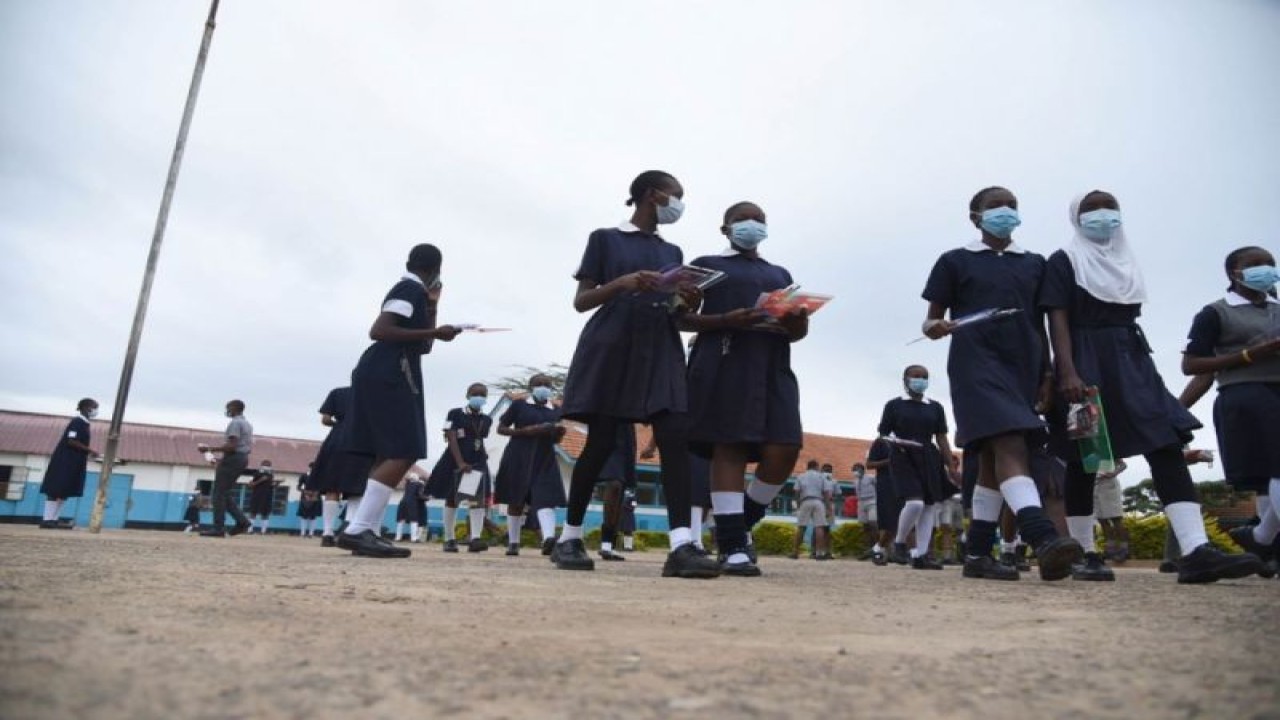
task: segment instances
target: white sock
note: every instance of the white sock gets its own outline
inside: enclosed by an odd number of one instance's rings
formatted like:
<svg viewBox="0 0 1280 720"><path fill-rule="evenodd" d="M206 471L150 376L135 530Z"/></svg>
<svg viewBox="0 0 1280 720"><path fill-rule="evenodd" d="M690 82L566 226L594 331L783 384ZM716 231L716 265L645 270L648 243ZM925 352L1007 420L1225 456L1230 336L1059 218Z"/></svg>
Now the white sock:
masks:
<svg viewBox="0 0 1280 720"><path fill-rule="evenodd" d="M1082 545L1085 552L1096 552L1094 529L1095 519L1093 515L1088 516L1068 516L1066 520L1070 536Z"/></svg>
<svg viewBox="0 0 1280 720"><path fill-rule="evenodd" d="M768 484L758 479L752 481L746 489L745 495L759 504L767 506L771 504L781 491L783 486L781 484L777 485Z"/></svg>
<svg viewBox="0 0 1280 720"><path fill-rule="evenodd" d="M1260 521L1258 525L1253 528L1254 540L1264 545L1270 545L1280 531L1280 509L1273 504L1271 495L1256 495L1256 510ZM1269 490L1276 491L1280 486L1280 479L1271 479Z"/></svg>
<svg viewBox="0 0 1280 720"><path fill-rule="evenodd" d="M261 533L265 535L269 528L269 517L263 517L261 521Z"/></svg>
<svg viewBox="0 0 1280 720"><path fill-rule="evenodd" d="M613 551L613 543L611 542L602 541L600 547L601 553Z"/></svg>
<svg viewBox="0 0 1280 720"><path fill-rule="evenodd" d="M671 549L674 550L693 541L691 529L686 527L670 529L669 534L669 541Z"/></svg>
<svg viewBox="0 0 1280 720"><path fill-rule="evenodd" d="M566 523L561 530L558 542L565 542L571 540L581 540L583 537L583 526L573 526Z"/></svg>
<svg viewBox="0 0 1280 720"><path fill-rule="evenodd" d="M421 525L417 522L410 522L410 538L411 542L417 543L421 541Z"/></svg>
<svg viewBox="0 0 1280 720"><path fill-rule="evenodd" d="M50 500L46 500L44 509L43 520L47 522L56 520L58 516L57 501Z"/></svg>
<svg viewBox="0 0 1280 720"><path fill-rule="evenodd" d="M400 541L403 537L404 528L405 524L403 521L397 521L396 524L395 535L394 537L395 541Z"/></svg>
<svg viewBox="0 0 1280 720"><path fill-rule="evenodd" d="M873 545L872 551L876 553L882 553L884 549L878 542Z"/></svg>
<svg viewBox="0 0 1280 720"><path fill-rule="evenodd" d="M924 508L923 500L918 499L906 500L900 513L897 534L895 538L895 543L901 544L905 543L911 530L915 527Z"/></svg>
<svg viewBox="0 0 1280 720"><path fill-rule="evenodd" d="M1013 554L1016 552L1017 544L1014 540L1005 541L1003 538L1000 543L1001 554Z"/></svg>
<svg viewBox="0 0 1280 720"><path fill-rule="evenodd" d="M536 514L541 534L544 541L548 539L556 537L556 517L554 509L550 508L543 508L538 510Z"/></svg>
<svg viewBox="0 0 1280 720"><path fill-rule="evenodd" d="M367 530L371 530L377 533L381 528L383 517L392 495L392 489L378 481L371 478L367 480L365 492L359 502L354 520L345 528L344 533L350 535L357 535Z"/></svg>
<svg viewBox="0 0 1280 720"><path fill-rule="evenodd" d="M916 531L916 545L912 553L912 557L923 557L929 554L933 537L933 531L935 527L938 507L934 505L924 506L917 522Z"/></svg>
<svg viewBox="0 0 1280 720"><path fill-rule="evenodd" d="M515 516L507 514L507 526L509 545L520 545L520 535L524 517L522 516Z"/></svg>
<svg viewBox="0 0 1280 720"><path fill-rule="evenodd" d="M336 500L324 500L322 504L322 534L326 536L333 536L335 521L337 517L339 509L339 502Z"/></svg>
<svg viewBox="0 0 1280 720"><path fill-rule="evenodd" d="M480 539L484 525L485 512L484 508L473 507L468 510L470 525L470 538L473 540Z"/></svg>
<svg viewBox="0 0 1280 720"><path fill-rule="evenodd" d="M694 504L691 508L691 521L690 530L692 538L692 542L699 548L703 548L702 532L704 508Z"/></svg>
<svg viewBox="0 0 1280 720"><path fill-rule="evenodd" d="M1178 540L1180 548L1184 557L1208 542L1199 503L1189 502L1174 502L1165 506L1165 514Z"/></svg>
<svg viewBox="0 0 1280 720"><path fill-rule="evenodd" d="M57 520L61 515L63 507L64 507L65 499L55 499L55 509L54 520Z"/></svg>
<svg viewBox="0 0 1280 720"><path fill-rule="evenodd" d="M449 507L446 505L443 509L443 513L444 541L456 540L456 524L457 508L453 507Z"/></svg>
<svg viewBox="0 0 1280 720"><path fill-rule="evenodd" d="M987 522L998 522L1004 501L999 490L978 486L974 490L972 502L972 519Z"/></svg>
<svg viewBox="0 0 1280 720"><path fill-rule="evenodd" d="M743 492L711 492L712 513L720 515L741 514L744 512L745 497Z"/></svg>
<svg viewBox="0 0 1280 720"><path fill-rule="evenodd" d="M345 514L345 519L348 524L355 521L363 495L346 499Z"/></svg>
<svg viewBox="0 0 1280 720"><path fill-rule="evenodd" d="M629 551L634 550L634 536L630 535L624 535L623 540L623 548Z"/></svg>
<svg viewBox="0 0 1280 720"><path fill-rule="evenodd" d="M1041 507L1041 502L1039 494L1033 479L1026 476L1013 476L1000 484L1000 493L1015 515L1021 510L1027 507Z"/></svg>

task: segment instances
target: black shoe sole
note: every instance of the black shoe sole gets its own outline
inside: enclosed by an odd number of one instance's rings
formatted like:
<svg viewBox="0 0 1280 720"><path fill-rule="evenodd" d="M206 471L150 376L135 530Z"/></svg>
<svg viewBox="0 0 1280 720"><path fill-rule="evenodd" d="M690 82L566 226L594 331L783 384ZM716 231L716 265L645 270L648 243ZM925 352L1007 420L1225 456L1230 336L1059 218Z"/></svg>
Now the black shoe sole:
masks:
<svg viewBox="0 0 1280 720"><path fill-rule="evenodd" d="M762 575L760 568L756 565L751 563L738 563L734 564L726 563L721 566L721 575L740 577L758 577Z"/></svg>
<svg viewBox="0 0 1280 720"><path fill-rule="evenodd" d="M1252 560L1238 556L1227 556L1233 560L1230 564L1226 564L1200 571L1192 575L1184 575L1180 570L1177 582L1181 584L1206 584L1227 579L1240 579L1257 574L1264 568L1255 556Z"/></svg>
<svg viewBox="0 0 1280 720"><path fill-rule="evenodd" d="M1040 579L1044 581L1057 581L1070 577L1074 566L1082 562L1084 553L1083 548L1078 542L1070 538L1061 537L1047 543L1043 546L1037 549Z"/></svg>
<svg viewBox="0 0 1280 720"><path fill-rule="evenodd" d="M1085 571L1079 572L1073 571L1071 575L1072 579L1076 581L1109 582L1115 581L1114 573L1097 573Z"/></svg>
<svg viewBox="0 0 1280 720"><path fill-rule="evenodd" d="M594 562L588 558L586 562L563 560L557 560L555 566L557 569L571 571L594 571Z"/></svg>

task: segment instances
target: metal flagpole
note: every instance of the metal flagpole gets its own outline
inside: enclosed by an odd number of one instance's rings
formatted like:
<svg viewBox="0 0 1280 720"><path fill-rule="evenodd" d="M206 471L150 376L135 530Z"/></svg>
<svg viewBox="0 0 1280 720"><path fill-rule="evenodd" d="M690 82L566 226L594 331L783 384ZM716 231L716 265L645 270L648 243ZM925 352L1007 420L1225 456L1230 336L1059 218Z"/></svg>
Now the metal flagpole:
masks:
<svg viewBox="0 0 1280 720"><path fill-rule="evenodd" d="M128 346L111 418L99 480L89 526L90 533L100 532L113 467L116 463L122 423L155 273L169 213L212 37L219 0L211 0L211 3L162 197L143 280L136 308Z"/></svg>

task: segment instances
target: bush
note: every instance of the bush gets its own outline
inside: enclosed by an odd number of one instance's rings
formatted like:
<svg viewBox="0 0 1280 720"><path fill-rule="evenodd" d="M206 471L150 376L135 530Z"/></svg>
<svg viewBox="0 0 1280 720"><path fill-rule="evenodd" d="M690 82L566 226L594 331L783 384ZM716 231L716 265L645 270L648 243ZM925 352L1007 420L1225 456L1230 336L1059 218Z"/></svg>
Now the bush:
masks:
<svg viewBox="0 0 1280 720"><path fill-rule="evenodd" d="M844 557L857 557L870 549L865 540L863 526L859 523L855 521L839 524L832 533L831 546L834 555Z"/></svg>
<svg viewBox="0 0 1280 720"><path fill-rule="evenodd" d="M634 535L636 550L660 549L664 550L669 546L668 535L666 531L637 530Z"/></svg>
<svg viewBox="0 0 1280 720"><path fill-rule="evenodd" d="M1166 533L1168 526L1167 517L1161 513L1144 517L1127 515L1124 521L1130 537L1130 554L1133 559L1150 560L1163 560ZM1205 526L1209 540L1216 548L1229 553L1239 553L1243 550L1221 529L1216 518L1212 516L1205 516ZM1100 546L1103 540L1100 532L1097 539Z"/></svg>
<svg viewBox="0 0 1280 720"><path fill-rule="evenodd" d="M771 522L761 522L752 531L755 548L759 555L785 555L792 553L795 533L795 525Z"/></svg>

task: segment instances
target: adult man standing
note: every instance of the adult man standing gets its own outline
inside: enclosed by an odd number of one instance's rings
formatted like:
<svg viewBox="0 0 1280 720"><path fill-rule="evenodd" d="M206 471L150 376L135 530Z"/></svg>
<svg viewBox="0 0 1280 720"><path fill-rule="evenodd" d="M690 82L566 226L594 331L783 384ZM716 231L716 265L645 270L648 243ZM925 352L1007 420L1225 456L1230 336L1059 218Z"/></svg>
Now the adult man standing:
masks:
<svg viewBox="0 0 1280 720"><path fill-rule="evenodd" d="M795 479L796 514L796 530L791 558L797 559L807 526L813 528L815 558L825 559L829 552L829 543L826 531L826 505L830 495L826 485L826 479L819 470L818 460L809 460L805 471Z"/></svg>
<svg viewBox="0 0 1280 720"><path fill-rule="evenodd" d="M212 494L213 527L200 533L206 537L222 537L240 534L252 527L250 522L230 494L239 477L247 468L253 440L253 427L244 417L245 404L239 400L232 400L226 404L226 415L231 419L224 435L224 445L213 447L199 444L198 449L204 452L221 453L215 472ZM225 515L229 511L237 524L229 531L225 527Z"/></svg>

